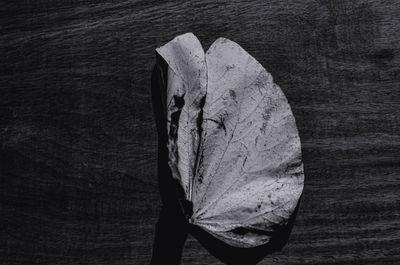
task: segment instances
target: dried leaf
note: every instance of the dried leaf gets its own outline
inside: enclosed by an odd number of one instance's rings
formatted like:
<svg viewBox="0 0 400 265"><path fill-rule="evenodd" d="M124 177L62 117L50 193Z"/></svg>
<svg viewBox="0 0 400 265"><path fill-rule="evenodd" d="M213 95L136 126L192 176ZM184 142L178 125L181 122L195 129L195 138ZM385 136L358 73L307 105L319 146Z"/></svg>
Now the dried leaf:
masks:
<svg viewBox="0 0 400 265"><path fill-rule="evenodd" d="M286 98L280 88L273 82L273 78L258 62L236 43L224 38L217 39L205 54L199 41L193 34L189 33L177 37L157 50L169 65L167 93L167 112L169 140L169 164L176 179L180 180L187 199L193 203L193 214L189 221L197 225L228 244L240 247L253 247L269 242L271 235L277 227L286 223L296 206L303 189L304 177L301 159L301 145L294 118Z"/></svg>

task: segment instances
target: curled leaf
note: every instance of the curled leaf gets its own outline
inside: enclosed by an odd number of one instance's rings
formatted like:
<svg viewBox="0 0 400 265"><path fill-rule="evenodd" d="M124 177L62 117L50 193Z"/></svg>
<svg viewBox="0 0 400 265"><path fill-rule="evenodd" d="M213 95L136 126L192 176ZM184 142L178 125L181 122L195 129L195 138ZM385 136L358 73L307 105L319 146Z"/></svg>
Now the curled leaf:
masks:
<svg viewBox="0 0 400 265"><path fill-rule="evenodd" d="M233 246L244 247L252 247L268 243L274 230L287 222L295 209L303 189L304 180L303 165L301 161L301 145L294 118L286 98L280 88L273 82L273 78L258 62L236 43L224 38L217 39L205 54L199 40L191 32L177 37L156 50L168 64L167 105L167 120L169 163L173 177L180 181L187 200L194 204L189 222L200 227L221 240Z"/></svg>

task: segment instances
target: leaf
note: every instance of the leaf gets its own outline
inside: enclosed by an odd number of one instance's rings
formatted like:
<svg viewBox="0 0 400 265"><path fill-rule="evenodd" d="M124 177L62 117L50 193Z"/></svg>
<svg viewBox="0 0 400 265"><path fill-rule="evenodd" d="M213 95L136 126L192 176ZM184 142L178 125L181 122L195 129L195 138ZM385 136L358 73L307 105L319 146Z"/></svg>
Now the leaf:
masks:
<svg viewBox="0 0 400 265"><path fill-rule="evenodd" d="M191 196L191 186L194 175L194 168L197 149L199 144L200 136L198 132L197 119L201 110L201 106L206 92L206 70L204 52L200 43L196 37L192 34L183 34L185 35L179 36L160 48L155 50L159 53L169 65L168 73L167 110L167 130L169 137L168 150L169 148L169 164L171 168L173 176L181 182L186 194L186 199L190 200Z"/></svg>
<svg viewBox="0 0 400 265"><path fill-rule="evenodd" d="M180 180L185 190L187 199L193 203L193 214L189 222L197 225L228 244L240 247L254 247L268 242L275 227L286 223L296 206L303 189L304 178L303 167L301 160L301 145L294 118L286 98L280 88L273 82L273 78L258 62L236 43L224 38L216 39L205 55L200 43L193 34L183 34L156 51L169 63L168 90L169 100L175 97L183 97L184 101L178 122L171 119L180 107L174 100L168 108L169 133L173 132L174 124L178 127L178 136L169 142L170 164L174 177Z"/></svg>

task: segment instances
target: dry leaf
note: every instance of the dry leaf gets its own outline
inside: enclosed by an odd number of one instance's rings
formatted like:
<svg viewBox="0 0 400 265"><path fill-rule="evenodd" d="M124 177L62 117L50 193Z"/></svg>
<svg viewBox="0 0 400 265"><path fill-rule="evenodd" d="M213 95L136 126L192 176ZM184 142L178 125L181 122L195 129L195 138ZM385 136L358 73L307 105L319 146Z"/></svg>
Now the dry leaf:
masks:
<svg viewBox="0 0 400 265"><path fill-rule="evenodd" d="M244 247L253 247L269 242L271 235L277 227L286 223L295 209L303 189L304 177L301 159L301 145L294 118L286 98L280 88L273 82L273 78L258 62L236 43L224 38L217 39L205 54L199 40L191 32L177 37L157 50L168 64L167 106L169 163L174 178L179 180L185 192L186 199L193 203L193 212L189 222L202 228L221 240L233 246Z"/></svg>

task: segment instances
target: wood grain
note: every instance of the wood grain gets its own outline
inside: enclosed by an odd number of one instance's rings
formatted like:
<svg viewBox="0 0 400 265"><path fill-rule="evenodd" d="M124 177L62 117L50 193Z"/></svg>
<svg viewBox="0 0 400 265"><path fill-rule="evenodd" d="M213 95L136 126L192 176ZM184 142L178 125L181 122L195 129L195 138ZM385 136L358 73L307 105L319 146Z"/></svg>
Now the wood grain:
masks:
<svg viewBox="0 0 400 265"><path fill-rule="evenodd" d="M0 5L0 177L0 264L148 264L150 257L155 223L160 207L156 173L157 140L150 96L150 76L155 57L154 49L179 34L190 31L197 35L206 49L216 38L223 36L235 41L256 58L271 73L286 95L295 115L301 139L306 178L305 190L296 222L289 242L282 252L266 257L261 264L396 264L400 259L400 135L400 3L394 0L246 1L156 1L131 0L123 1L3 1ZM183 264L220 264L190 236L183 252Z"/></svg>

